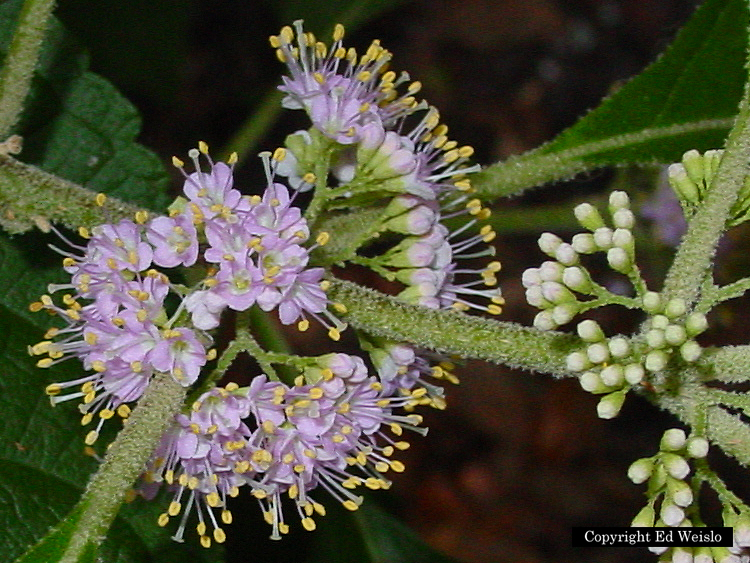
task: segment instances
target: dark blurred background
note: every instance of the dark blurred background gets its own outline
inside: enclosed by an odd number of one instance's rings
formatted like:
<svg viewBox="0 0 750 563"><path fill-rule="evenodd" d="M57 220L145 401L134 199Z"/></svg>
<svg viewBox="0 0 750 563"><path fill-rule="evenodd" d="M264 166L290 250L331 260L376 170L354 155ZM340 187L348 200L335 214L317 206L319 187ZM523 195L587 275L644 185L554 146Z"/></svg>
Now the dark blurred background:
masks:
<svg viewBox="0 0 750 563"><path fill-rule="evenodd" d="M236 149L229 143L280 80L281 69L266 39L297 17L305 17L314 29L331 29L337 13L356 24L347 44L365 48L376 37L394 54L394 70L405 70L424 84L423 96L439 108L454 140L475 146L477 161L487 164L536 147L572 123L627 78L639 72L660 53L694 9L694 0L426 0L374 2L377 14L356 16L351 6L368 2L169 0L60 0L58 15L90 51L92 69L110 79L143 113L142 142L168 162L172 154L183 155L202 138L216 151ZM438 550L466 563L599 561L617 563L652 559L644 549L574 550L570 545L570 526L625 526L644 503L643 489L627 481L626 468L634 459L655 453L661 432L675 422L634 396L629 398L619 419L604 422L596 417L596 398L582 391L576 383L469 361L458 370L462 384L449 389L448 411L426 413L429 436L411 438L412 447L403 457L408 470L397 478L391 494L376 496ZM496 242L504 270L501 281L508 303L503 319L530 324L534 313L524 302L519 274L544 259L534 244L541 228L506 233ZM604 170L497 205L507 212L526 206L546 206L600 192L623 175ZM263 543L246 544L257 522L255 514L239 519L230 547L232 561L305 560L305 540L292 540L293 548L265 548ZM308 126L302 113L285 112L253 151L273 149L294 129ZM598 314L608 333L631 331L638 319L616 310ZM657 279L671 250L656 241L645 258L645 272ZM261 169L252 157L238 171L239 185L260 185Z"/></svg>

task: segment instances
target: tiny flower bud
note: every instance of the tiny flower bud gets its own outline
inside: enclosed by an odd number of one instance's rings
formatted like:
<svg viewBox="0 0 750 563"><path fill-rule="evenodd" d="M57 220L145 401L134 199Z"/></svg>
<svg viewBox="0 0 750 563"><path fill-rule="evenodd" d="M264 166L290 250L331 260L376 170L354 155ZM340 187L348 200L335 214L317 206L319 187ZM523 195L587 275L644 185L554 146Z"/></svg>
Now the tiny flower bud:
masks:
<svg viewBox="0 0 750 563"><path fill-rule="evenodd" d="M598 248L591 233L580 233L573 236L571 243L572 246L575 251L582 254L590 254L596 252Z"/></svg>
<svg viewBox="0 0 750 563"><path fill-rule="evenodd" d="M685 323L685 329L688 336L693 337L698 335L705 331L708 327L708 323L705 315L700 313L694 312L687 316Z"/></svg>
<svg viewBox="0 0 750 563"><path fill-rule="evenodd" d="M592 365L589 360L587 355L582 352L571 352L566 358L566 366L569 371L576 372L581 372L587 369Z"/></svg>
<svg viewBox="0 0 750 563"><path fill-rule="evenodd" d="M647 505L642 509L638 513L633 520L631 524L632 527L653 527L655 518L655 511L651 505Z"/></svg>
<svg viewBox="0 0 750 563"><path fill-rule="evenodd" d="M627 338L621 336L617 336L610 339L607 344L611 353L612 357L617 358L624 358L630 354L630 345Z"/></svg>
<svg viewBox="0 0 750 563"><path fill-rule="evenodd" d="M538 329L543 331L552 330L560 326L553 320L551 311L547 310L542 311L536 315L533 322L533 326Z"/></svg>
<svg viewBox="0 0 750 563"><path fill-rule="evenodd" d="M617 247L608 249L607 258L608 263L612 269L618 272L627 274L632 268L632 264L627 252L623 248Z"/></svg>
<svg viewBox="0 0 750 563"><path fill-rule="evenodd" d="M558 261L565 266L571 266L576 265L579 261L578 254L570 244L566 243L562 243L557 249L554 256L556 259Z"/></svg>
<svg viewBox="0 0 750 563"><path fill-rule="evenodd" d="M660 445L660 449L664 451L676 451L682 449L686 443L686 434L683 429L676 428L672 428L665 431L661 439Z"/></svg>
<svg viewBox="0 0 750 563"><path fill-rule="evenodd" d="M617 190L612 192L609 197L609 208L611 213L614 214L619 210L624 209L629 209L630 202L628 194L623 191Z"/></svg>
<svg viewBox="0 0 750 563"><path fill-rule="evenodd" d="M645 371L642 365L637 363L632 363L625 366L624 373L625 380L632 385L636 385L640 383L643 379L645 375Z"/></svg>
<svg viewBox="0 0 750 563"><path fill-rule="evenodd" d="M665 331L660 329L652 329L647 332L646 337L646 342L650 348L654 349L665 348L666 342Z"/></svg>
<svg viewBox="0 0 750 563"><path fill-rule="evenodd" d="M634 250L634 239L631 231L623 228L617 228L613 233L612 241L615 246L621 248L630 254L632 254Z"/></svg>
<svg viewBox="0 0 750 563"><path fill-rule="evenodd" d="M658 292L649 291L644 294L642 299L643 303L643 310L648 313L651 314L659 313L662 309L662 301L661 296Z"/></svg>
<svg viewBox="0 0 750 563"><path fill-rule="evenodd" d="M673 319L684 315L687 309L687 305L683 299L676 298L668 301L665 308L665 314L668 318Z"/></svg>
<svg viewBox="0 0 750 563"><path fill-rule="evenodd" d="M529 268L523 272L521 280L523 287L528 288L535 286L540 285L542 281L539 269L537 268Z"/></svg>
<svg viewBox="0 0 750 563"><path fill-rule="evenodd" d="M690 472L690 467L686 460L682 456L672 453L664 453L662 456L662 462L667 473L672 477L679 480L683 480Z"/></svg>
<svg viewBox="0 0 750 563"><path fill-rule="evenodd" d="M687 547L673 547L671 555L671 563L694 563L693 548Z"/></svg>
<svg viewBox="0 0 750 563"><path fill-rule="evenodd" d="M589 345L586 350L586 353L590 361L594 364L601 364L607 362L609 359L609 350L606 344L600 342Z"/></svg>
<svg viewBox="0 0 750 563"><path fill-rule="evenodd" d="M535 285L531 286L526 290L525 295L527 302L532 306L538 308L549 308L552 304L544 298L543 292L541 286L542 285Z"/></svg>
<svg viewBox="0 0 750 563"><path fill-rule="evenodd" d="M685 508L692 504L693 500L693 493L691 488L685 481L673 479L667 479L667 486L668 496L675 505Z"/></svg>
<svg viewBox="0 0 750 563"><path fill-rule="evenodd" d="M587 342L598 342L604 340L605 336L599 324L595 321L587 319L581 322L577 325L577 331L580 338Z"/></svg>
<svg viewBox="0 0 750 563"><path fill-rule="evenodd" d="M635 217L633 213L630 209L618 209L612 216L613 220L613 224L616 228L621 229L625 229L629 230L633 228L635 224Z"/></svg>
<svg viewBox="0 0 750 563"><path fill-rule="evenodd" d="M555 323L562 325L566 324L572 320L578 312L578 306L576 302L571 303L565 303L555 306L552 310L552 317Z"/></svg>
<svg viewBox="0 0 750 563"><path fill-rule="evenodd" d="M563 242L558 236L551 233L545 232L539 237L538 243L540 250L551 257L555 258L555 253L557 249Z"/></svg>
<svg viewBox="0 0 750 563"><path fill-rule="evenodd" d="M547 281L541 284L542 294L545 299L551 303L558 304L577 301L575 296L563 285L556 282Z"/></svg>
<svg viewBox="0 0 750 563"><path fill-rule="evenodd" d="M694 362L698 360L702 353L702 348L695 340L689 340L680 347L680 353L683 359L687 362Z"/></svg>
<svg viewBox="0 0 750 563"><path fill-rule="evenodd" d="M563 265L557 262L551 261L546 261L538 268L539 276L542 281L558 282L562 281L562 277L564 269Z"/></svg>
<svg viewBox="0 0 750 563"><path fill-rule="evenodd" d="M600 376L604 384L613 387L617 387L622 385L624 381L624 371L623 366L617 364L613 364L602 369Z"/></svg>
<svg viewBox="0 0 750 563"><path fill-rule="evenodd" d="M684 153L682 157L682 163L687 175L693 183L698 184L702 183L705 177L704 166L704 158L697 150L693 149Z"/></svg>
<svg viewBox="0 0 750 563"><path fill-rule="evenodd" d="M605 223L597 209L592 205L588 203L582 203L574 208L574 214L579 223L585 228L591 231L595 231L597 229L605 226Z"/></svg>
<svg viewBox="0 0 750 563"><path fill-rule="evenodd" d="M666 503L662 505L660 512L660 516L666 525L672 527L679 526L685 517L684 511L679 507L673 504Z"/></svg>
<svg viewBox="0 0 750 563"><path fill-rule="evenodd" d="M652 328L662 330L666 329L669 324L669 320L666 316L662 315L654 315L651 320L651 324Z"/></svg>
<svg viewBox="0 0 750 563"><path fill-rule="evenodd" d="M598 228L594 233L594 240L596 244L600 250L607 250L612 247L612 237L613 233L612 230L606 227Z"/></svg>
<svg viewBox="0 0 750 563"><path fill-rule="evenodd" d="M698 185L690 179L685 168L682 164L676 163L668 166L668 180L670 185L680 200L691 205L697 205L701 199L700 191Z"/></svg>
<svg viewBox="0 0 750 563"><path fill-rule="evenodd" d="M742 512L737 518L733 526L734 528L734 533L735 543L740 547L750 547L750 513Z"/></svg>
<svg viewBox="0 0 750 563"><path fill-rule="evenodd" d="M654 467L654 463L652 458L641 458L632 463L628 469L627 476L635 484L641 484L647 481L652 475ZM653 517L651 521L653 522Z"/></svg>
<svg viewBox="0 0 750 563"><path fill-rule="evenodd" d="M579 380L581 387L586 391L593 394L601 394L611 392L611 388L603 383L599 374L595 372L588 371L582 374Z"/></svg>
<svg viewBox="0 0 750 563"><path fill-rule="evenodd" d="M664 332L665 339L668 344L672 346L680 346L685 342L687 338L687 334L685 328L681 325L669 325Z"/></svg>
<svg viewBox="0 0 750 563"><path fill-rule="evenodd" d="M688 439L686 447L687 454L691 457L696 458L704 458L708 453L709 447L709 443L705 438L696 436Z"/></svg>
<svg viewBox="0 0 750 563"><path fill-rule="evenodd" d="M576 266L564 268L562 281L567 287L580 293L587 293L591 290L592 285L587 273L581 268Z"/></svg>
<svg viewBox="0 0 750 563"><path fill-rule="evenodd" d="M597 413L600 418L607 419L611 419L618 415L625 399L625 391L617 391L605 395L599 402L597 406Z"/></svg>
<svg viewBox="0 0 750 563"><path fill-rule="evenodd" d="M645 366L646 370L654 373L663 370L667 365L669 356L664 352L659 350L655 350L647 354L645 361Z"/></svg>

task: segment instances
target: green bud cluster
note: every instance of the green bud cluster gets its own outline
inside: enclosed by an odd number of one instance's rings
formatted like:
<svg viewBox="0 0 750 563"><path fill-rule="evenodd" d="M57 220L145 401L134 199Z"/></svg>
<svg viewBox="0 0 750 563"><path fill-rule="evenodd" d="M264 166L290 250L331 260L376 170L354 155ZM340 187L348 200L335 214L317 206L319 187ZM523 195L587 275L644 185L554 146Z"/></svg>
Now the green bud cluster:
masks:
<svg viewBox="0 0 750 563"><path fill-rule="evenodd" d="M695 150L685 152L681 162L670 165L668 169L668 180L680 202L686 219L690 218L704 199L708 189L715 175L724 152L723 150L709 150L702 154ZM735 226L750 218L750 178L747 178L739 193L737 200L732 208L728 226Z"/></svg>
<svg viewBox="0 0 750 563"><path fill-rule="evenodd" d="M551 330L568 323L579 313L597 307L615 303L622 303L625 298L613 294L603 287L593 282L590 274L580 261L580 256L600 252L606 254L607 261L611 269L636 281L636 293L645 285L635 264L635 251L632 230L636 219L630 208L629 197L624 191L614 191L610 196L608 209L611 221L609 227L595 206L583 202L573 210L580 225L590 232L576 234L569 243L550 233L543 233L538 242L539 248L553 260L544 262L539 268L525 270L522 281L526 289L526 297L529 304L540 309L534 321L534 326L542 330ZM579 296L585 296L585 300L579 300Z"/></svg>
<svg viewBox="0 0 750 563"><path fill-rule="evenodd" d="M636 484L647 483L648 504L634 517L631 525L636 527L669 526L691 526L695 524L686 510L693 505L695 498L693 487L686 481L691 471L689 459L706 457L708 450L708 443L705 438L698 436L687 436L683 429L674 428L666 430L661 440L659 452L653 456L639 459L632 463L628 470L628 477Z"/></svg>

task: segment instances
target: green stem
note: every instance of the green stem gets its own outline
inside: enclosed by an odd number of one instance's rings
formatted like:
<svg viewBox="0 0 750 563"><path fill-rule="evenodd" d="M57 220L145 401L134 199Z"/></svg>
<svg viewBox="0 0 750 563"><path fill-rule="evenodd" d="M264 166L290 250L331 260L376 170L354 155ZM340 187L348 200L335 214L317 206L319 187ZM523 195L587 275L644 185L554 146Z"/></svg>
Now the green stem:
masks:
<svg viewBox="0 0 750 563"><path fill-rule="evenodd" d="M49 19L55 5L55 0L26 0L22 7L16 29L9 47L4 66L0 72L0 141L8 136L17 124L22 112L24 102L28 94L48 25Z"/></svg>
<svg viewBox="0 0 750 563"><path fill-rule="evenodd" d="M736 122L728 137L725 152L713 181L710 186L705 200L690 221L688 229L665 280L664 293L667 298L683 298L690 307L699 298L700 288L710 271L717 244L726 227L730 212L747 175L750 158L750 107L748 103L748 86L746 86Z"/></svg>
<svg viewBox="0 0 750 563"><path fill-rule="evenodd" d="M81 499L66 519L20 559L18 563L37 561L47 553L63 551L58 563L71 563L86 560L95 552L115 518L126 495L135 482L174 416L182 407L187 390L176 382L170 374L160 373L152 380L123 428L107 450L105 460L91 479Z"/></svg>

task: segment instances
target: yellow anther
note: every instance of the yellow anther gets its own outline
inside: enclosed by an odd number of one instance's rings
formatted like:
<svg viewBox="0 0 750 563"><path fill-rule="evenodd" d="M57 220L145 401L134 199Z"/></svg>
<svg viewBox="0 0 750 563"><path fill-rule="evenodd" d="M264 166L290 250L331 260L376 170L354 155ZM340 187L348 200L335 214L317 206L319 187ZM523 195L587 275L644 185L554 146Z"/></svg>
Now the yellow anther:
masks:
<svg viewBox="0 0 750 563"><path fill-rule="evenodd" d="M89 230L86 228L82 226L78 228L78 234L83 238L89 239L91 235Z"/></svg>
<svg viewBox="0 0 750 563"><path fill-rule="evenodd" d="M325 83L325 76L318 72L313 73L313 75L315 81L322 85Z"/></svg>
<svg viewBox="0 0 750 563"><path fill-rule="evenodd" d="M148 221L149 217L149 215L147 211L143 210L140 210L135 213L135 219L136 223L143 225L144 224Z"/></svg>
<svg viewBox="0 0 750 563"><path fill-rule="evenodd" d="M309 394L310 397L315 400L319 399L323 397L324 393L322 389L318 387L314 387L310 389Z"/></svg>
<svg viewBox="0 0 750 563"><path fill-rule="evenodd" d="M274 152L272 156L273 160L280 162L284 160L286 156L286 149L282 147L277 147Z"/></svg>
<svg viewBox="0 0 750 563"><path fill-rule="evenodd" d="M106 195L102 193L98 193L95 197L95 203L100 207L104 206L105 203L107 199Z"/></svg>
<svg viewBox="0 0 750 563"><path fill-rule="evenodd" d="M288 492L289 498L293 499L297 498L299 491L299 487L295 484L293 484L289 487Z"/></svg>
<svg viewBox="0 0 750 563"><path fill-rule="evenodd" d="M333 53L333 57L340 59L344 59L346 56L347 52L345 48L343 47L338 47Z"/></svg>
<svg viewBox="0 0 750 563"><path fill-rule="evenodd" d="M181 503L178 502L173 500L174 501L171 501L168 508L167 513L170 516L175 516L180 513L181 507Z"/></svg>
<svg viewBox="0 0 750 563"><path fill-rule="evenodd" d="M275 53L277 58L281 63L285 63L287 62L287 58L285 54L281 49L277 49Z"/></svg>
<svg viewBox="0 0 750 563"><path fill-rule="evenodd" d="M84 442L86 445L90 446L94 444L98 438L98 432L94 430L91 430L86 436Z"/></svg>
<svg viewBox="0 0 750 563"><path fill-rule="evenodd" d="M227 524L231 524L232 522L232 515L230 511L228 510L223 510L221 513L221 519L223 523Z"/></svg>
<svg viewBox="0 0 750 563"><path fill-rule="evenodd" d="M59 394L61 392L62 388L58 383L54 383L49 385L45 388L45 393L49 396L55 396Z"/></svg>
<svg viewBox="0 0 750 563"><path fill-rule="evenodd" d="M168 524L169 520L169 515L166 513L161 513L157 520L157 524L161 527L165 527Z"/></svg>
<svg viewBox="0 0 750 563"><path fill-rule="evenodd" d="M99 413L99 417L104 420L106 420L110 419L114 416L115 412L113 410L109 409L102 409Z"/></svg>
<svg viewBox="0 0 750 563"><path fill-rule="evenodd" d="M317 235L316 239L317 245L318 243L321 247L325 245L329 242L330 238L330 234L326 231L322 231Z"/></svg>
<svg viewBox="0 0 750 563"><path fill-rule="evenodd" d="M499 305L491 304L487 306L487 308L488 312L493 315L498 315L502 313L502 309Z"/></svg>
<svg viewBox="0 0 750 563"><path fill-rule="evenodd" d="M348 510L352 511L356 511L359 507L357 503L352 500L347 500L342 502L342 505Z"/></svg>
<svg viewBox="0 0 750 563"><path fill-rule="evenodd" d="M85 426L89 424L93 419L93 413L88 413L84 414L81 420L81 426Z"/></svg>
<svg viewBox="0 0 750 563"><path fill-rule="evenodd" d="M331 282L328 280L323 280L319 283L319 287L324 291L326 291L330 288Z"/></svg>
<svg viewBox="0 0 750 563"><path fill-rule="evenodd" d="M329 368L324 368L321 373L323 378L325 381L329 381L333 379L334 375L333 371Z"/></svg>
<svg viewBox="0 0 750 563"><path fill-rule="evenodd" d="M120 417L124 419L128 418L131 412L131 410L129 406L124 404L121 404L117 409L117 413Z"/></svg>
<svg viewBox="0 0 750 563"><path fill-rule="evenodd" d="M40 301L36 301L38 302L32 302L28 307L30 312L38 312L44 309L44 304Z"/></svg>
<svg viewBox="0 0 750 563"><path fill-rule="evenodd" d="M277 49L281 47L281 41L280 41L278 36L272 35L269 38L269 42L272 48Z"/></svg>
<svg viewBox="0 0 750 563"><path fill-rule="evenodd" d="M216 492L212 492L207 494L205 498L207 504L211 507L216 507L220 506L221 502L220 495Z"/></svg>
<svg viewBox="0 0 750 563"><path fill-rule="evenodd" d="M343 25L339 23L337 23L334 28L333 34L332 36L334 41L341 41L343 38L345 33L345 29Z"/></svg>
<svg viewBox="0 0 750 563"><path fill-rule="evenodd" d="M48 357L49 358L44 358L37 361L36 366L42 368L47 368L51 366L53 362L53 359Z"/></svg>
<svg viewBox="0 0 750 563"><path fill-rule="evenodd" d="M214 528L213 534L214 540L218 543L224 543L226 540L226 535L224 531L220 528L216 528L215 530Z"/></svg>
<svg viewBox="0 0 750 563"><path fill-rule="evenodd" d="M403 463L397 460L391 460L389 465L391 469L395 472L400 473L404 471L405 467Z"/></svg>
<svg viewBox="0 0 750 563"><path fill-rule="evenodd" d="M473 147L466 145L467 146L463 146L458 149L459 156L463 158L469 158L474 154L474 150Z"/></svg>
<svg viewBox="0 0 750 563"><path fill-rule="evenodd" d="M304 174L302 178L305 183L309 184L313 184L316 182L316 178L315 174L314 174L310 172Z"/></svg>
<svg viewBox="0 0 750 563"><path fill-rule="evenodd" d="M343 303L335 302L332 305L335 311L342 314L346 314L348 311L348 309Z"/></svg>
<svg viewBox="0 0 750 563"><path fill-rule="evenodd" d="M341 336L339 329L335 327L331 327L328 332L328 337L335 341L339 341Z"/></svg>
<svg viewBox="0 0 750 563"><path fill-rule="evenodd" d="M313 531L316 529L316 525L313 519L309 517L308 517L301 519L301 522L306 531Z"/></svg>
<svg viewBox="0 0 750 563"><path fill-rule="evenodd" d="M205 548L210 548L211 544L211 539L207 536L201 536L199 541L200 541L201 546Z"/></svg>
<svg viewBox="0 0 750 563"><path fill-rule="evenodd" d="M205 155L208 155L209 149L207 143L203 141L199 141L198 146L199 152Z"/></svg>
<svg viewBox="0 0 750 563"><path fill-rule="evenodd" d="M471 184L470 180L466 179L463 179L458 181L454 182L454 186L461 191L470 191L471 189Z"/></svg>

